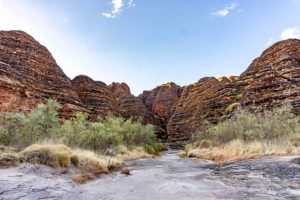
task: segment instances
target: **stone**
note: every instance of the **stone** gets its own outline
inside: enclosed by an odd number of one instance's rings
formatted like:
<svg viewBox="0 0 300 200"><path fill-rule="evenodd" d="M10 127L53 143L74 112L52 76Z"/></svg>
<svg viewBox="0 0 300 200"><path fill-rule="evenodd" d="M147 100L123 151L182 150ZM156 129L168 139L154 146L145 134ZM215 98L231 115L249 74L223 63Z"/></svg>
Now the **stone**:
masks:
<svg viewBox="0 0 300 200"><path fill-rule="evenodd" d="M143 101L146 106L152 113L160 118L163 122L166 126L166 124L173 113L177 103L180 97L182 92L182 88L174 83L172 81L171 83L167 83L157 87L154 89L150 91L144 91L143 94L139 95L139 98Z"/></svg>
<svg viewBox="0 0 300 200"><path fill-rule="evenodd" d="M222 77L218 79L212 78L204 78L195 83L190 85L184 89L182 94L176 107L174 113L168 122L167 129L169 142L174 143L178 142L183 143L190 139L191 135L197 131L201 127L201 123L208 121L215 124L232 116L238 107L251 112L259 112L281 106L287 104L292 104L295 114L300 114L300 91L299 87L300 83L300 40L294 39L289 39L277 43L272 46L263 52L260 57L256 58L250 65L247 70L238 77L232 76L228 78Z"/></svg>
<svg viewBox="0 0 300 200"><path fill-rule="evenodd" d="M55 99L63 105L62 111L62 115L66 117L70 116L73 111L84 111L83 105L73 89L69 79L57 64L49 51L37 41L29 35L21 31L0 31L0 112L11 112L32 111L38 103L45 103L49 99Z"/></svg>
<svg viewBox="0 0 300 200"><path fill-rule="evenodd" d="M84 75L80 75L71 80L67 77L46 48L25 32L19 31L0 31L0 113L5 112L31 112L40 103L44 103L49 99L57 100L62 106L60 113L61 118L71 118L75 112L86 112L93 121L102 119L110 114L127 119L141 120L145 124L154 124L157 128L157 134L159 138L168 139L168 143L181 144L189 140L192 134L196 132L207 121L216 124L234 115L239 108L252 112L260 112L287 104L292 105L294 113L300 115L300 40L292 39L281 41L273 45L256 58L240 76L233 76L216 78L212 77L201 78L198 82L191 84L185 87L181 87L172 82L161 85L149 91L145 91L137 97L131 94L129 86L125 83L114 83L107 85L100 81L96 81ZM0 114L0 124L2 119Z"/></svg>
<svg viewBox="0 0 300 200"><path fill-rule="evenodd" d="M104 83L100 81L95 81L89 77L84 75L81 75L76 77L72 80L72 84L74 89L79 97L82 103L88 111L92 120L97 120L102 118L110 114L112 115L119 116L119 111L117 105L117 101L112 95L110 88Z"/></svg>

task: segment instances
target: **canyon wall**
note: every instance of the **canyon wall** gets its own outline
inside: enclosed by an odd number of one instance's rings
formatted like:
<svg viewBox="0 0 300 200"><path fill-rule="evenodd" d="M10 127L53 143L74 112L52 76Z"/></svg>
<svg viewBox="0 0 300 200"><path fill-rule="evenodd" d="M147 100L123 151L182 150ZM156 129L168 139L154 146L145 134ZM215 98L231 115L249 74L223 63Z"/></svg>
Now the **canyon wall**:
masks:
<svg viewBox="0 0 300 200"><path fill-rule="evenodd" d="M157 133L160 138L167 139L171 143L184 143L190 138L191 134L195 133L205 120L215 124L232 116L238 107L254 112L258 112L288 103L292 105L296 114L300 114L300 91L299 87L300 73L300 40L292 39L278 42L266 50L256 59L249 66L240 76L222 77L217 79L213 77L205 77L196 82L185 87L181 87L172 82L161 85L149 91L145 91L137 97L131 94L130 89L126 83L114 83L107 85L100 81L96 81L84 75L80 75L71 80L67 77L46 48L29 35L21 31L0 31L0 112L30 112L40 103L44 103L49 99L54 99L62 104L61 117L68 118L78 111L86 112L91 120L100 120L109 115L113 115L128 118L139 119L145 124L150 123L157 126Z"/></svg>
<svg viewBox="0 0 300 200"><path fill-rule="evenodd" d="M259 112L264 110L268 110L286 104L292 105L295 113L300 114L300 90L299 86L300 82L300 40L294 39L284 40L273 45L262 53L259 57L255 59L240 77L221 78L217 80L213 77L209 78L202 78L196 83L190 85L184 89L174 113L168 123L167 127L168 137L170 142L183 142L189 139L191 134L195 133L202 123L206 120L212 123L217 123L231 116L238 107L251 112Z"/></svg>

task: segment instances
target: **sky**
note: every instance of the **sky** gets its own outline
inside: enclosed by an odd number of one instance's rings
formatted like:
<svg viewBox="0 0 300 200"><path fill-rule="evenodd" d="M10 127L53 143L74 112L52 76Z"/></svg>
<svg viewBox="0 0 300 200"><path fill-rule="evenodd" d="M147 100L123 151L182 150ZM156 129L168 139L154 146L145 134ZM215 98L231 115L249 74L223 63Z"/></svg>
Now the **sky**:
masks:
<svg viewBox="0 0 300 200"><path fill-rule="evenodd" d="M300 38L300 0L211 0L207 1L193 0L53 0L0 0L0 30L23 30L31 35L42 44L47 47L68 77L72 78L83 73L96 80L100 80L108 84L112 82L126 82L130 87L133 94L137 95L164 83L173 82L183 86L193 83L206 76L218 77L222 76L239 75L249 66L252 60L260 55L263 50L278 41L290 38Z"/></svg>

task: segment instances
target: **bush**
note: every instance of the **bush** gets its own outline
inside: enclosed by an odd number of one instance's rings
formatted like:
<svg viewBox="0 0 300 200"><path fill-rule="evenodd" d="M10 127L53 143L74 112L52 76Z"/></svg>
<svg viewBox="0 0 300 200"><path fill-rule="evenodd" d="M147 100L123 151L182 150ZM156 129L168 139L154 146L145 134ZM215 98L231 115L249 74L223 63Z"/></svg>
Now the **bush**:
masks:
<svg viewBox="0 0 300 200"><path fill-rule="evenodd" d="M260 114L252 114L244 111L240 111L240 112L230 119L220 123L205 130L200 130L197 134L193 136L193 141L200 141L205 139L214 141L214 142L222 144L227 143L235 139L238 139L245 142L249 142L258 140L269 141L278 141L299 135L300 129L299 117L294 115L290 106L283 106L283 107L274 109L273 111L266 111Z"/></svg>
<svg viewBox="0 0 300 200"><path fill-rule="evenodd" d="M158 143L154 130L154 126L150 125L144 125L138 121L134 121L131 119L125 120L121 118L110 116L99 122L91 122L87 120L87 115L83 113L76 113L74 117L71 119L60 122L58 115L58 111L61 107L55 100L49 100L46 105L38 105L37 109L33 112L28 114L18 113L6 113L4 119L4 125L0 129L0 144L16 146L20 148L23 148L32 144L41 142L47 140L57 141L62 142L72 147L77 147L97 151L102 153L113 154L116 147L120 145L124 145L128 147L135 146L143 146L149 152L155 152L159 151L161 144Z"/></svg>
<svg viewBox="0 0 300 200"><path fill-rule="evenodd" d="M258 114L254 114L243 111L241 111L231 118L214 126L205 122L204 123L199 130L192 138L191 143L185 146L184 152L180 152L180 156L195 157L202 159L208 159L220 162L253 158L261 156L282 155L298 155L300 151L300 128L299 117L294 115L290 106L283 106L283 107L268 111Z"/></svg>
<svg viewBox="0 0 300 200"><path fill-rule="evenodd" d="M23 113L7 113L4 117L4 126L0 128L0 143L6 145L17 145L20 147L25 147L37 141L42 140L46 138L56 137L56 135L60 129L60 125L58 115L58 110L60 106L57 102L53 100L49 100L47 105L40 104L35 111L27 115Z"/></svg>

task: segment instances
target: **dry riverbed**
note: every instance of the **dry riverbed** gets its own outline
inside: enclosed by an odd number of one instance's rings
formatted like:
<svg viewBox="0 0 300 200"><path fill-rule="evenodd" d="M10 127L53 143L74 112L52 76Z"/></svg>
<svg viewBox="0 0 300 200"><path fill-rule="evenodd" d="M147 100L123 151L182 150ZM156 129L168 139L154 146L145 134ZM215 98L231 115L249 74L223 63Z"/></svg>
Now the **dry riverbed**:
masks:
<svg viewBox="0 0 300 200"><path fill-rule="evenodd" d="M0 200L13 199L82 199L86 200L93 199L101 199L105 200L116 199L126 199L130 200L141 199L146 200L161 199L165 200L184 199L281 199L300 199L300 160L294 159L296 157L281 157L254 159L220 164L194 159L183 159L176 156L177 151L168 151L163 153L161 157L126 162L126 166L131 170L131 175L127 176L118 172L106 175L102 175L99 179L82 185L75 184L70 177L73 169L62 169L56 170L45 166L24 164L14 168L0 169Z"/></svg>

